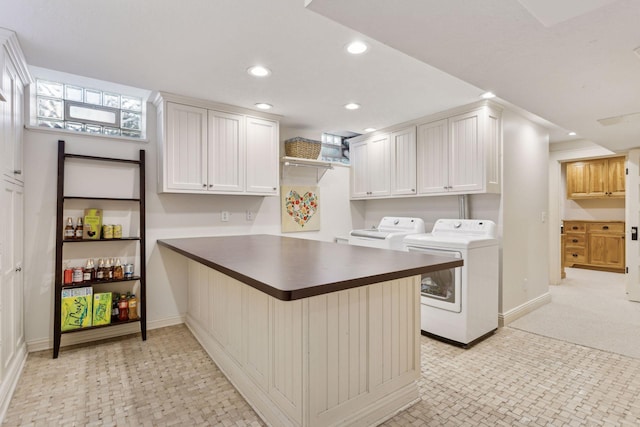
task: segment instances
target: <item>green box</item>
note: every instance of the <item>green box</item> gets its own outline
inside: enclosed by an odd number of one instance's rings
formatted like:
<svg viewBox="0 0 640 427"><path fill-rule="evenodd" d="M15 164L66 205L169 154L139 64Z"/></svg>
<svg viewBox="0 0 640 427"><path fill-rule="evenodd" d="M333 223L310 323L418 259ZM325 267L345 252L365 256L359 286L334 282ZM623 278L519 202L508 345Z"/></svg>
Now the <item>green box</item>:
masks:
<svg viewBox="0 0 640 427"><path fill-rule="evenodd" d="M110 324L111 320L112 294L110 291L105 293L98 293L94 294L93 301L93 315L92 322L93 326L105 325Z"/></svg>

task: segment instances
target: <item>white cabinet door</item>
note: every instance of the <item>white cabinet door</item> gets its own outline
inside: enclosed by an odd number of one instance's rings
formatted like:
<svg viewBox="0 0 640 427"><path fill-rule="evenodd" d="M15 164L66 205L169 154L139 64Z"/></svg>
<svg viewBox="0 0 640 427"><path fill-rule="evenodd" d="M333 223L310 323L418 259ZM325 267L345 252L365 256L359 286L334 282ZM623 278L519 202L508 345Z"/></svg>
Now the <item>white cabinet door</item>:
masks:
<svg viewBox="0 0 640 427"><path fill-rule="evenodd" d="M416 127L412 126L406 129L392 133L390 142L391 166L391 195L411 195L416 194Z"/></svg>
<svg viewBox="0 0 640 427"><path fill-rule="evenodd" d="M370 198L390 195L391 181L391 168L389 140L389 134L384 134L375 136L367 140L351 144L350 148L351 170L351 198Z"/></svg>
<svg viewBox="0 0 640 427"><path fill-rule="evenodd" d="M449 191L466 193L483 190L484 166L482 132L482 113L479 109L468 113L449 118Z"/></svg>
<svg viewBox="0 0 640 427"><path fill-rule="evenodd" d="M368 195L368 175L367 171L368 167L367 150L367 141L363 141L351 144L350 145L350 155L351 169L350 173L351 187L351 198L366 198Z"/></svg>
<svg viewBox="0 0 640 427"><path fill-rule="evenodd" d="M22 144L17 141L16 129L18 120L16 106L22 106L22 102L17 100L17 95L16 91L18 84L17 74L9 58L5 58L4 66L2 69L2 90L6 98L6 102L0 102L2 110L2 117L0 118L2 129L2 147L0 147L2 154L2 173L7 177L13 179L18 177L21 170L21 165L18 165L18 158L21 162L21 156Z"/></svg>
<svg viewBox="0 0 640 427"><path fill-rule="evenodd" d="M368 140L368 149L367 153L368 161L368 167L369 195L375 197L385 196L390 194L390 160L389 135L385 134Z"/></svg>
<svg viewBox="0 0 640 427"><path fill-rule="evenodd" d="M417 135L417 190L418 194L442 193L448 191L448 175L449 171L448 162L449 143L448 142L448 121L446 119L424 124L418 126Z"/></svg>
<svg viewBox="0 0 640 427"><path fill-rule="evenodd" d="M243 115L225 113L209 110L208 115L208 190L217 191L242 192L245 187L245 119Z"/></svg>
<svg viewBox="0 0 640 427"><path fill-rule="evenodd" d="M24 343L23 298L23 186L7 181L2 181L1 201L0 205L2 222L0 240L0 341L1 345L0 354L0 378L3 378L19 349Z"/></svg>
<svg viewBox="0 0 640 427"><path fill-rule="evenodd" d="M178 190L194 190L207 191L207 110L180 104L168 102L166 116L167 120L166 129L166 143L164 157L166 174L165 175L165 182L167 189Z"/></svg>
<svg viewBox="0 0 640 427"><path fill-rule="evenodd" d="M278 123L273 121L251 117L246 117L246 192L257 194L278 194L279 167L278 154Z"/></svg>

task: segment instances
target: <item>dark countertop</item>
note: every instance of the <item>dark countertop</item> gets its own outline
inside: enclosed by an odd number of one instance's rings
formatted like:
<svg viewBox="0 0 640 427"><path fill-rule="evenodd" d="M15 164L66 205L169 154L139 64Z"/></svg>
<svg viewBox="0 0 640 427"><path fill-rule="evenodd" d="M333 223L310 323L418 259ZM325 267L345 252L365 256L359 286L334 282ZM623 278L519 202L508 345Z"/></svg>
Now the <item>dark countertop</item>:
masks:
<svg viewBox="0 0 640 427"><path fill-rule="evenodd" d="M158 244L173 250L191 259L234 278L278 299L286 301L294 300L449 268L463 266L463 260L416 253L394 251L270 235L244 235L234 236L183 238L158 240Z"/></svg>

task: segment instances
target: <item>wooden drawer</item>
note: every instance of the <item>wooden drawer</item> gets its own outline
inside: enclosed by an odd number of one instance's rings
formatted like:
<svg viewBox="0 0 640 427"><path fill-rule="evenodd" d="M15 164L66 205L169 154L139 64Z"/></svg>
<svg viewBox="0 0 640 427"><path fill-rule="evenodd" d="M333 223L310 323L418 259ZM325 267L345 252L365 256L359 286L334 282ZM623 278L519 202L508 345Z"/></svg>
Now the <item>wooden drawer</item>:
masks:
<svg viewBox="0 0 640 427"><path fill-rule="evenodd" d="M584 222L578 221L564 221L563 224L565 233L585 233L586 231L586 227Z"/></svg>
<svg viewBox="0 0 640 427"><path fill-rule="evenodd" d="M586 236L585 234L581 234L567 233L565 236L565 245L567 248L580 247L584 248L585 246L586 240Z"/></svg>
<svg viewBox="0 0 640 427"><path fill-rule="evenodd" d="M567 248L565 252L565 263L569 266L573 265L574 263L579 264L583 264L587 262L585 247L581 248Z"/></svg>
<svg viewBox="0 0 640 427"><path fill-rule="evenodd" d="M587 232L592 233L596 233L600 234L604 233L619 234L624 234L624 223L618 223L604 222L602 223L587 223Z"/></svg>

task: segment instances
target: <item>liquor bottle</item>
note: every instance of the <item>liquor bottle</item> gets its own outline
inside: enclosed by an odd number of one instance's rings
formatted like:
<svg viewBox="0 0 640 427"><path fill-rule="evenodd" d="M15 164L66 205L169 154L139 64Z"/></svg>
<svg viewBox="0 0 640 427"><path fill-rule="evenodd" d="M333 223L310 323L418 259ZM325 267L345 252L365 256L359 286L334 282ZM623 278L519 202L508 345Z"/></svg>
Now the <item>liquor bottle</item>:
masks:
<svg viewBox="0 0 640 427"><path fill-rule="evenodd" d="M138 319L137 308L137 299L135 296L135 294L131 294L131 295L128 300L128 317L131 321L132 320Z"/></svg>
<svg viewBox="0 0 640 427"><path fill-rule="evenodd" d="M118 294L114 292L113 294L112 292L112 302L111 319L111 323L113 323L117 322L119 317L118 298Z"/></svg>
<svg viewBox="0 0 640 427"><path fill-rule="evenodd" d="M110 280L114 278L113 276L114 272L113 265L113 259L109 257L106 261L105 266L105 279L106 279Z"/></svg>
<svg viewBox="0 0 640 427"><path fill-rule="evenodd" d="M98 262L98 268L96 272L96 280L100 281L105 280L106 280L105 271L105 266L104 261L101 257Z"/></svg>
<svg viewBox="0 0 640 427"><path fill-rule="evenodd" d="M119 299L118 302L118 307L119 311L118 320L122 321L124 320L128 320L128 301L125 294L121 294Z"/></svg>
<svg viewBox="0 0 640 427"><path fill-rule="evenodd" d="M95 280L95 270L94 266L93 259L88 259L86 263L85 267L83 271L83 281L85 282L89 282Z"/></svg>
<svg viewBox="0 0 640 427"><path fill-rule="evenodd" d="M83 221L82 217L78 217L74 235L76 240L81 240L83 237Z"/></svg>
<svg viewBox="0 0 640 427"><path fill-rule="evenodd" d="M117 258L113 270L113 278L117 280L123 279L124 277L124 270L123 266L122 266L119 258Z"/></svg>
<svg viewBox="0 0 640 427"><path fill-rule="evenodd" d="M64 229L64 231L63 235L65 240L69 240L74 239L75 233L75 231L71 217L68 217L66 225Z"/></svg>

